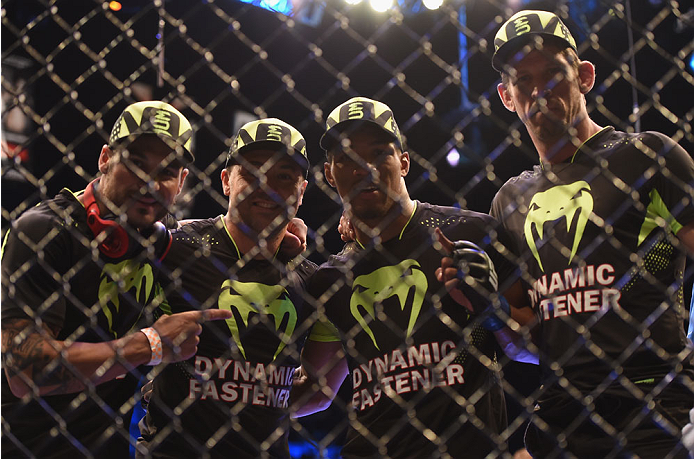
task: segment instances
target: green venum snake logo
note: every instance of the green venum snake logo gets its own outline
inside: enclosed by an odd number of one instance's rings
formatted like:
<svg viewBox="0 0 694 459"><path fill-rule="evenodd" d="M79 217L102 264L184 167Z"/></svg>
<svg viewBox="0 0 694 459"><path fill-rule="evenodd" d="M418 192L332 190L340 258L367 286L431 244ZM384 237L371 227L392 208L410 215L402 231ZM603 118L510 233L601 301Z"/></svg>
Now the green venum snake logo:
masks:
<svg viewBox="0 0 694 459"><path fill-rule="evenodd" d="M134 260L128 259L115 264L109 263L105 264L101 274L98 295L100 306L108 321L109 329L114 336L119 337L113 329L114 311L116 315L120 312L120 295L130 291L134 299L139 305L148 305L152 300L152 293L155 287L154 274L152 268L149 264L141 264Z"/></svg>
<svg viewBox="0 0 694 459"><path fill-rule="evenodd" d="M243 321L244 327L248 326L250 314L263 314L274 317L274 325L277 332L286 315L288 315L288 322L284 332L285 336L291 336L297 323L297 312L284 287L276 285L267 285L259 283L249 282L244 283L234 280L226 280L222 285L222 290L218 299L218 308L231 311L234 307ZM239 325L234 317L226 320L227 325L244 358L246 358L246 353L240 338ZM285 340L282 339L273 357L273 361L285 346Z"/></svg>
<svg viewBox="0 0 694 459"><path fill-rule="evenodd" d="M407 336L410 336L421 309L428 284L425 274L421 270L420 264L415 260L407 259L397 265L382 267L368 274L359 276L354 280L350 302L350 310L353 316L371 338L376 348L380 350L375 337L360 309L364 310L371 318L375 319L374 305L394 296L398 298L401 310L405 309L407 299L412 288L414 291L413 301L407 329Z"/></svg>
<svg viewBox="0 0 694 459"><path fill-rule="evenodd" d="M524 228L524 232L528 245L539 264L540 268L544 273L544 269L539 255L534 234L537 233L539 241L543 239L545 223L555 221L563 217L566 221L567 231L571 231L574 219L576 218L576 226L569 262L571 262L576 253L589 218L593 210L594 204L590 186L586 181L578 181L571 184L558 186L536 194L532 198L526 218Z"/></svg>

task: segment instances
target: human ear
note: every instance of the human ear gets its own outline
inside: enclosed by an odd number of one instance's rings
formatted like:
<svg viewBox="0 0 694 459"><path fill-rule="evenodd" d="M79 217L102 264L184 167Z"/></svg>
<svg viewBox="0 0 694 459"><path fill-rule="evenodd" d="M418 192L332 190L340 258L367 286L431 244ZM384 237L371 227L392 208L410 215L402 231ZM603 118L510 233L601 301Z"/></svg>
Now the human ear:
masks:
<svg viewBox="0 0 694 459"><path fill-rule="evenodd" d="M114 153L107 145L103 145L102 149L99 156L98 162L98 166L99 170L102 174L106 174L109 169L109 162L114 160Z"/></svg>
<svg viewBox="0 0 694 459"><path fill-rule="evenodd" d="M336 186L331 167L331 162L325 162L324 165L324 175L326 180L331 187L336 188Z"/></svg>
<svg viewBox="0 0 694 459"><path fill-rule="evenodd" d="M410 158L409 153L406 151L401 153L400 157L401 171L401 177L405 177L409 173L410 165Z"/></svg>
<svg viewBox="0 0 694 459"><path fill-rule="evenodd" d="M579 87L582 94L586 94L593 88L595 81L595 67L591 62L587 61L581 61L579 64Z"/></svg>
<svg viewBox="0 0 694 459"><path fill-rule="evenodd" d="M223 192L225 196L229 196L230 195L229 174L229 170L228 168L224 168L221 172L220 176L222 182Z"/></svg>
<svg viewBox="0 0 694 459"><path fill-rule="evenodd" d="M502 102L507 109L512 112L516 111L514 103L510 95L510 92L504 83L499 83L497 86L497 90L500 98Z"/></svg>

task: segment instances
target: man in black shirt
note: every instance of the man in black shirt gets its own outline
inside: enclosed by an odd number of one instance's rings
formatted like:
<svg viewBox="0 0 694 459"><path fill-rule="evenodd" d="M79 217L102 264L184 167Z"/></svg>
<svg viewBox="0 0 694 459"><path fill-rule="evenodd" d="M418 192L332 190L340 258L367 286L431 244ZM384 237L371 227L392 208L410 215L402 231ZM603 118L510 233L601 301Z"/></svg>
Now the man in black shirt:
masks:
<svg viewBox="0 0 694 459"><path fill-rule="evenodd" d="M411 163L390 108L380 102L358 96L340 105L330 113L321 145L326 151L325 178L337 190L351 216L356 240L318 269L308 289L337 332L324 334L331 324L320 324L313 329L302 354L302 374L308 385L323 379L328 385L315 394L296 391L298 417L324 408L349 370L352 380L352 404L355 414L342 457L459 457L482 458L505 445L499 436L506 426L505 404L496 369L497 344L494 334L505 340L511 332L500 319L475 314L466 298L457 301L448 293L437 272L443 262L436 234L441 231L448 239L470 241L485 250L489 268L483 276L493 296L512 285L515 267L507 260L509 243L502 232L495 232L496 222L489 216L455 208L438 206L411 200L404 181ZM330 336L338 333L347 353L347 368L339 344Z"/></svg>
<svg viewBox="0 0 694 459"><path fill-rule="evenodd" d="M195 353L201 320L226 317L228 312L195 312L163 317L147 328L133 333L152 317L148 305L158 306L162 296L150 260L161 257L170 243L170 234L159 222L180 191L187 173L186 164L194 160L190 151L192 130L187 118L167 103L152 101L128 105L113 128L108 145L104 145L99 156L99 171L103 174L78 195L67 190L29 210L13 223L3 245L2 262L2 409L3 421L2 454L8 457L74 458L78 457L123 458L129 454L129 417L137 378L128 372L141 365L186 359Z"/></svg>
<svg viewBox="0 0 694 459"><path fill-rule="evenodd" d="M694 250L694 206L689 189L694 180L694 161L678 144L658 132L626 133L597 125L588 115L585 96L596 82L594 65L578 58L575 40L560 19L553 12L521 11L504 23L496 35L493 65L503 76L497 90L506 108L519 114L538 152L541 164L506 182L494 199L491 213L512 236L528 268L527 285L530 307L513 309L513 316L521 323L536 323L544 386L536 412L538 421L530 426L526 435L527 449L536 457L561 457L567 452L579 457L639 457L644 458L687 457L678 433L688 419L688 411L694 403L694 366L686 350L681 289L685 250ZM514 307L523 304L523 297L508 298Z"/></svg>
<svg viewBox="0 0 694 459"><path fill-rule="evenodd" d="M279 251L286 229L302 201L308 168L305 140L295 128L277 119L270 118L251 122L240 128L227 157L227 164L221 175L224 192L229 198L227 215L189 223L173 233L174 241L162 267L171 283L164 286L171 311L176 312L210 308L231 311L233 315L228 321L204 324L197 355L189 361L167 366L155 379L148 413L141 425L142 437L138 445L138 455L157 458L210 456L228 458L289 457L287 437L289 429L288 404L294 369L298 365L300 346L310 326L313 306L303 298L306 282L316 266L301 257L292 259Z"/></svg>

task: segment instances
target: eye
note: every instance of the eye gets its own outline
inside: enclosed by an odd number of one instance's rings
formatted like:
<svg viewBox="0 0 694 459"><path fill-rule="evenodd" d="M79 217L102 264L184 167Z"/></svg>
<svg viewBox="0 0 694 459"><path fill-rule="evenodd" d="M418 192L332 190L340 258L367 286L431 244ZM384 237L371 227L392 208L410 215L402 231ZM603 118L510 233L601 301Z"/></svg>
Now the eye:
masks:
<svg viewBox="0 0 694 459"><path fill-rule="evenodd" d="M131 170L138 171L143 171L144 169L144 165L145 165L144 161L136 157L130 156L126 161L126 162Z"/></svg>
<svg viewBox="0 0 694 459"><path fill-rule="evenodd" d="M178 172L177 168L169 167L162 170L161 175L166 178L169 179L174 178L178 178Z"/></svg>
<svg viewBox="0 0 694 459"><path fill-rule="evenodd" d="M519 84L528 82L530 79L531 78L527 75L520 75L514 80L514 84Z"/></svg>

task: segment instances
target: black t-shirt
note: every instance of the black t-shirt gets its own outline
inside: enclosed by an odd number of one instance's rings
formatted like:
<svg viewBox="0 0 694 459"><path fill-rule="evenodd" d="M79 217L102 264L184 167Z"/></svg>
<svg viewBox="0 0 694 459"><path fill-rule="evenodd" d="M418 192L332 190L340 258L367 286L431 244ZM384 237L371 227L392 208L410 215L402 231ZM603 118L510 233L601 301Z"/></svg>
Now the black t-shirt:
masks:
<svg viewBox="0 0 694 459"><path fill-rule="evenodd" d="M3 245L2 262L2 320L25 319L42 322L52 329L60 329L56 339L94 343L117 339L134 329L145 316L142 305L151 303L161 292L152 268L141 256L125 261L106 260L91 246L93 235L86 222L86 212L83 206L69 190L63 190L59 195L27 211L14 223ZM85 450L97 457L125 457L128 453L128 432L131 404L137 381L132 374L97 386L93 392L62 395L44 395L41 404L32 396L21 399L13 397L4 372L2 376L2 414L9 433L3 427L2 452L7 457L18 457L17 441L39 458L80 458Z"/></svg>
<svg viewBox="0 0 694 459"><path fill-rule="evenodd" d="M656 383L679 366L678 354L685 348L682 295L681 284L685 255L674 235L682 226L694 221L694 206L687 190L694 182L694 162L684 150L665 136L652 132L628 134L607 127L590 139L567 161L544 169L539 166L508 181L493 200L492 213L514 238L527 266L528 293L539 320L544 382L549 386L561 375L581 390L590 390L622 374L635 383ZM693 376L691 362L684 361L683 371ZM550 368L555 361L562 370L556 376Z"/></svg>
<svg viewBox="0 0 694 459"><path fill-rule="evenodd" d="M352 405L361 428L350 430L343 452L344 457L379 457L384 454L377 446L380 441L386 442L389 457L430 457L439 454L439 445L454 457L483 458L497 446L489 439L506 428L505 405L494 368L498 346L492 333L481 328L478 318L474 318L448 295L444 286L435 279L435 269L440 266L442 254L434 245L434 228L439 227L449 239L472 241L487 251L494 262L500 281L500 290L509 286L515 268L507 260L509 241L497 232L497 223L489 216L463 210L417 202L413 216L400 236L364 250L353 243L318 269L309 287L310 292L325 308L324 312L340 333L347 351L353 389Z"/></svg>
<svg viewBox="0 0 694 459"><path fill-rule="evenodd" d="M303 259L289 263L280 259L255 259L242 256L224 225L222 217L190 223L174 233L174 241L161 269L167 273L172 284L164 287L171 312L215 308L231 310L234 314L232 319L204 323L197 354L189 361L168 365L154 380L154 390L145 421L142 443L157 457L198 457L202 451L209 451L213 457L256 458L265 449L270 457L288 457L288 399L294 370L299 364L299 351L309 327L308 320L315 308L304 300L305 280L315 271L315 264Z"/></svg>

